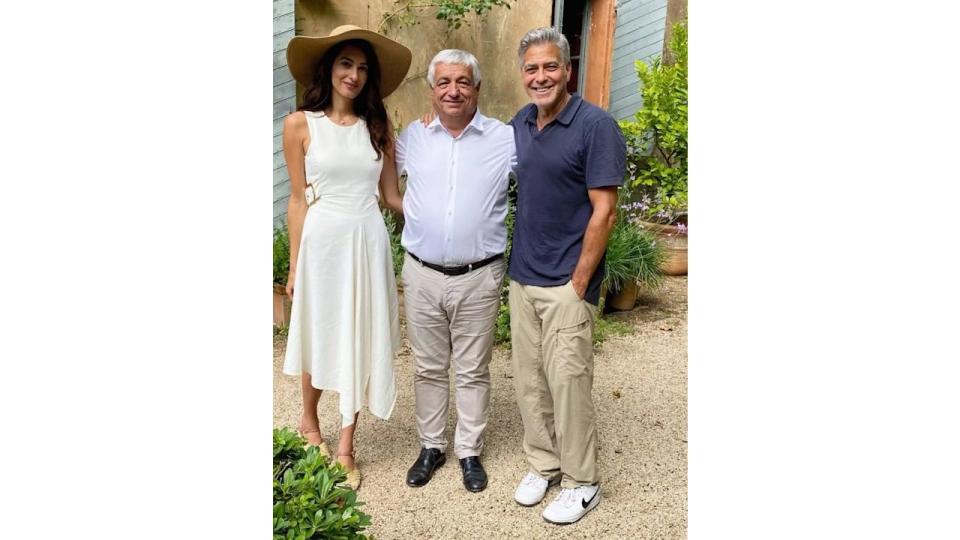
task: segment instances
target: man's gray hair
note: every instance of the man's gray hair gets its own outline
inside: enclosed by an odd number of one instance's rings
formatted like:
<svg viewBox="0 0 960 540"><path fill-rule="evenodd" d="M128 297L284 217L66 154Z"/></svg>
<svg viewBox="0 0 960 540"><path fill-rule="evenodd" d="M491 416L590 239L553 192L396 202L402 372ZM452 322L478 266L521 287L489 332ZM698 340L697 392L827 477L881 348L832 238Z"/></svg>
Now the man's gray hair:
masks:
<svg viewBox="0 0 960 540"><path fill-rule="evenodd" d="M522 69L524 56L529 47L534 45L550 43L556 46L559 50L563 63L568 65L571 63L570 48L567 38L555 27L542 27L528 31L521 40L518 52L520 66Z"/></svg>
<svg viewBox="0 0 960 540"><path fill-rule="evenodd" d="M479 64L475 56L469 52L457 49L445 49L436 54L431 61L428 68L427 81L430 87L434 88L435 66L440 63L465 65L470 68L472 73L473 83L475 87L479 86L481 79Z"/></svg>

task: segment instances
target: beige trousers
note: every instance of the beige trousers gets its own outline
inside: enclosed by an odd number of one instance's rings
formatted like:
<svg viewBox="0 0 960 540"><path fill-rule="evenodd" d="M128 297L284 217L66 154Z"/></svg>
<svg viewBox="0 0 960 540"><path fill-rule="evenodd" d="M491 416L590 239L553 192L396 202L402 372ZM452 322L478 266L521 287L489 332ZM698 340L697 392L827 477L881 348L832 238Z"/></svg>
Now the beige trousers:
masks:
<svg viewBox="0 0 960 540"><path fill-rule="evenodd" d="M447 451L446 429L449 392L449 370L452 358L455 375L455 393L457 416L454 450L458 459L481 455L483 447L483 433L488 418L490 398L490 376L489 369L501 286L504 273L504 260L500 259L481 268L459 276L447 276L425 267L407 255L404 262L402 276L407 333L415 359L414 385L416 422L422 446Z"/></svg>
<svg viewBox="0 0 960 540"><path fill-rule="evenodd" d="M550 479L561 475L561 485L568 488L599 483L596 416L591 394L594 368L592 338L596 307L577 296L571 283L555 287L526 286L511 280L509 292L514 380L518 403L524 427L523 448L531 469L542 477Z"/></svg>

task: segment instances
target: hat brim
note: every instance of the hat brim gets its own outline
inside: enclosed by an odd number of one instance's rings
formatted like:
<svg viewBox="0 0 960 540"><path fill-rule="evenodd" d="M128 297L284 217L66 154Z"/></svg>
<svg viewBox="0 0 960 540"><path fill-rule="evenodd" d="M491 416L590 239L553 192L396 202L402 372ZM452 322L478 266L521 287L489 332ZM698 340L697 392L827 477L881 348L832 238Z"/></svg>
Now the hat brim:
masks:
<svg viewBox="0 0 960 540"><path fill-rule="evenodd" d="M408 72L412 59L412 52L406 47L378 33L360 28L356 28L334 35L323 37L296 36L290 40L287 49L287 64L294 79L303 86L308 87L312 84L317 69L321 59L328 49L339 42L354 39L360 39L368 42L373 48L379 62L381 74L380 91L381 97L385 98L400 86Z"/></svg>

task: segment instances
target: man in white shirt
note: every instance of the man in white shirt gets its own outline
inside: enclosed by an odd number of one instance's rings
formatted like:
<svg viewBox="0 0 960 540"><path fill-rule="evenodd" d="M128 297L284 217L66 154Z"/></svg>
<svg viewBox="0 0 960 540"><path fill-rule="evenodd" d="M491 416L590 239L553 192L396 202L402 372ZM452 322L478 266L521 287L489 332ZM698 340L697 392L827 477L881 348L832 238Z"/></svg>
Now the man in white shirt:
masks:
<svg viewBox="0 0 960 540"><path fill-rule="evenodd" d="M475 492L484 490L488 479L480 461L490 401L490 378L489 369L505 261L508 177L517 166L513 128L481 114L477 109L481 78L477 59L468 52L450 49L438 52L429 65L427 77L437 117L426 126L416 119L400 135L395 149L398 174L407 174L402 242L406 252L402 275L407 332L415 358L416 421L421 445L420 455L407 474L408 486L425 486L445 461L450 359L455 371L457 422L453 448L461 467L465 489Z"/></svg>

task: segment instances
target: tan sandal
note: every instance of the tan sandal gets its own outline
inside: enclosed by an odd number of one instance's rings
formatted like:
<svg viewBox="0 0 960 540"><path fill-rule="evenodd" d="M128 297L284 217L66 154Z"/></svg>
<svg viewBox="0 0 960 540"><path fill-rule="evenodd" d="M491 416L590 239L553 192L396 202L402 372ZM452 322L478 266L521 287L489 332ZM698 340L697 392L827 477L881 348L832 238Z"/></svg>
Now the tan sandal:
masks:
<svg viewBox="0 0 960 540"><path fill-rule="evenodd" d="M341 462L341 466L346 470L346 478L343 482L343 484L355 491L358 490L362 481L362 475L358 467L355 464L353 469L347 469ZM355 459L352 452L347 454L342 454L338 453L336 457L347 456Z"/></svg>
<svg viewBox="0 0 960 540"><path fill-rule="evenodd" d="M301 437L305 440L304 447L307 448L310 446L316 446L321 454L329 461L332 455L330 451L325 442L321 440L319 444L315 445L311 445L307 438L307 433L320 433L320 430L318 429L305 430L301 428L298 428L298 432Z"/></svg>

